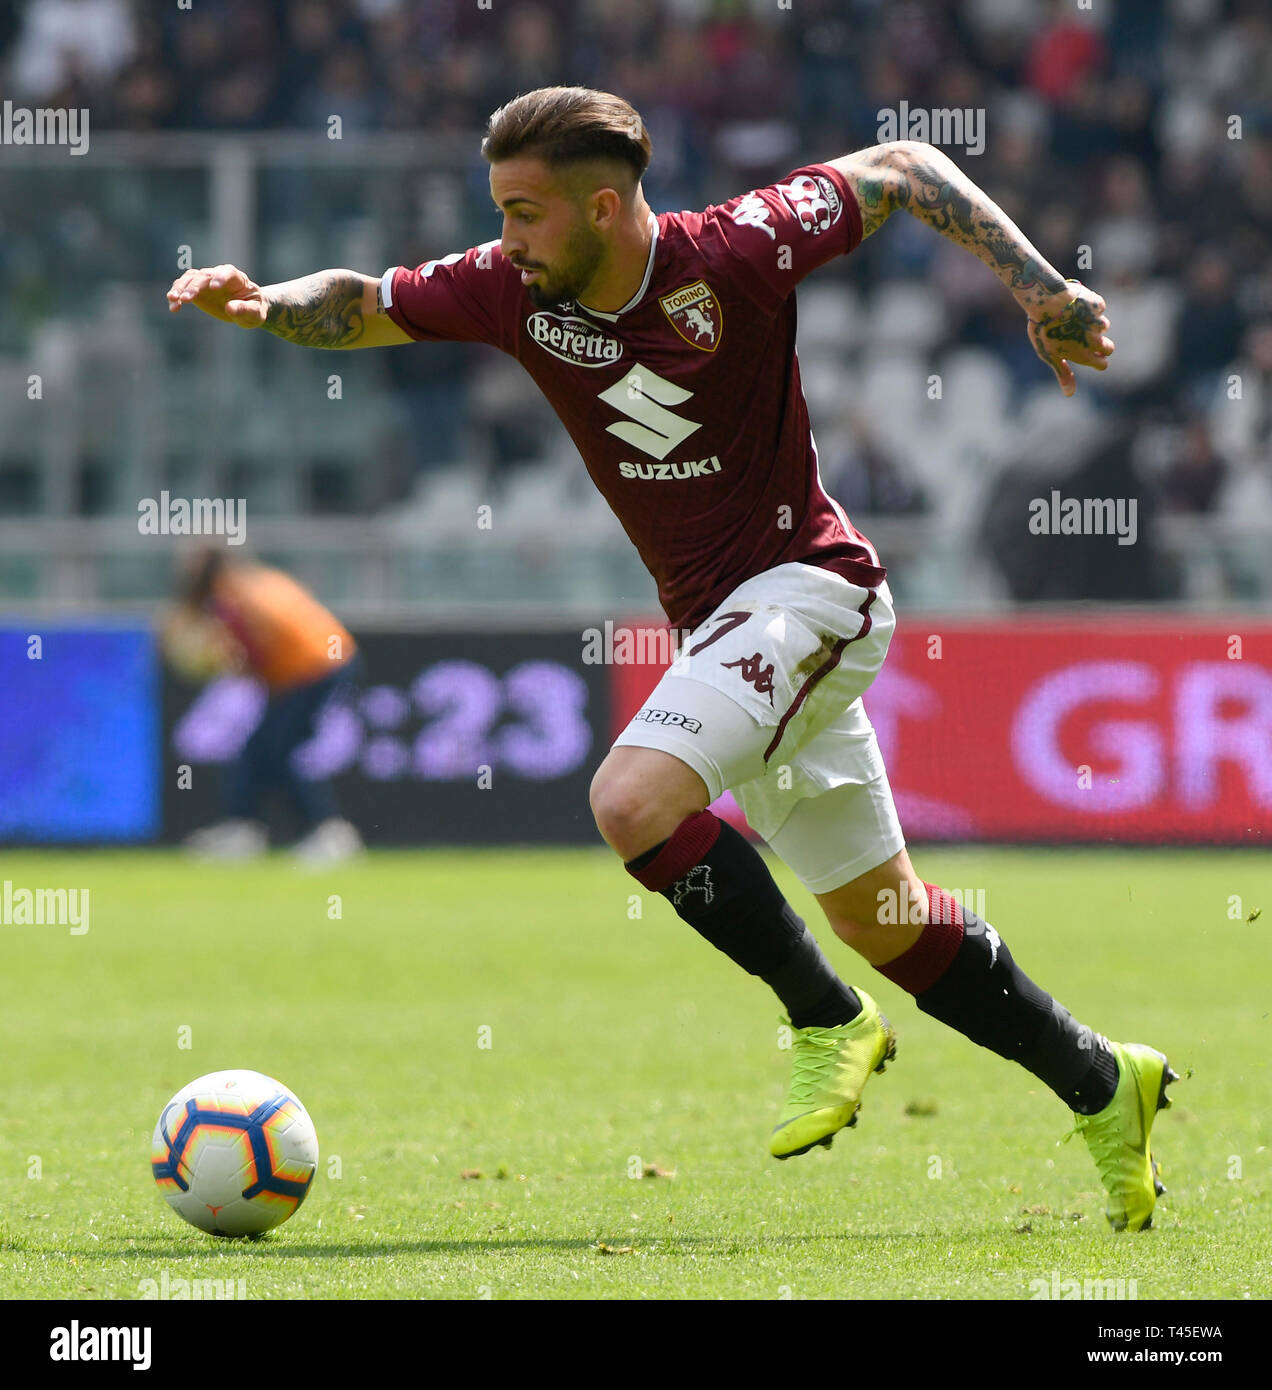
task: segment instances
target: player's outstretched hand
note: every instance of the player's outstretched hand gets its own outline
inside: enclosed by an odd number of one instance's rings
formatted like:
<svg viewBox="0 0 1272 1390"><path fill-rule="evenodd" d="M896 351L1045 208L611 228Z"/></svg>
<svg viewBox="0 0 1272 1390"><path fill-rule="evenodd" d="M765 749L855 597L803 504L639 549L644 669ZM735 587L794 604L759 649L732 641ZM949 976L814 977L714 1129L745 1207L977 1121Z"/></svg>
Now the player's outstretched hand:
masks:
<svg viewBox="0 0 1272 1390"><path fill-rule="evenodd" d="M267 307L261 288L242 271L233 265L223 264L214 267L187 271L175 280L167 293L170 312L177 312L188 302L219 320L248 328L259 327L265 322Z"/></svg>
<svg viewBox="0 0 1272 1390"><path fill-rule="evenodd" d="M1064 396L1073 396L1077 384L1073 366L1080 365L1104 371L1115 344L1106 334L1110 326L1103 298L1076 280L1066 280L1064 293L1068 300L1037 318L1030 318L1028 328L1030 341L1039 357L1054 370Z"/></svg>

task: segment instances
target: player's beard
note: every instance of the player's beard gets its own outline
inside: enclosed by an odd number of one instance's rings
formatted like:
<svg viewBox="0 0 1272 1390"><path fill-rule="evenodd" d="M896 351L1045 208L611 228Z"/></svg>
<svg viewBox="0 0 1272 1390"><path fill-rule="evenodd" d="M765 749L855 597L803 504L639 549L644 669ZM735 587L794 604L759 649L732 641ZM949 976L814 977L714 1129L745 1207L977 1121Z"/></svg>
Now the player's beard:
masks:
<svg viewBox="0 0 1272 1390"><path fill-rule="evenodd" d="M565 303L580 299L593 280L605 254L605 240L580 220L573 228L555 268L540 270L538 279L527 287L532 303L539 309L555 308Z"/></svg>

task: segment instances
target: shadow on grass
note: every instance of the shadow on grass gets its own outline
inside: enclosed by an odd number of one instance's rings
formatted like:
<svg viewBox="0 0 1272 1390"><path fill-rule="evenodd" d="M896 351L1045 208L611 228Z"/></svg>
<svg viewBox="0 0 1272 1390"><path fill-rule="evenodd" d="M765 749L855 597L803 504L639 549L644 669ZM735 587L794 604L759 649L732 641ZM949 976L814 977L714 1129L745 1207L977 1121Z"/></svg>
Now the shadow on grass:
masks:
<svg viewBox="0 0 1272 1390"><path fill-rule="evenodd" d="M340 1241L335 1243L223 1240L200 1247L140 1243L129 1249L111 1249L105 1246L64 1252L97 1262L107 1262L161 1259L192 1262L237 1255L249 1258L368 1258L409 1255L456 1255L511 1251L578 1253L597 1252L598 1239L540 1237L528 1237L443 1239L429 1238L359 1242ZM633 1244L646 1251L719 1246L722 1257L756 1252L761 1242L742 1245L708 1237L660 1237L656 1244L628 1236L600 1236L602 1242L617 1247ZM774 1247L817 1238L800 1236L773 1241Z"/></svg>
<svg viewBox="0 0 1272 1390"><path fill-rule="evenodd" d="M457 1254L498 1250L586 1251L595 1247L596 1241L581 1238L435 1239L413 1239L352 1242L343 1240L331 1243L299 1242L265 1238L252 1241L241 1239L218 1239L209 1237L209 1242L198 1246L162 1244L138 1241L137 1245L124 1249L104 1247L70 1252L98 1261L113 1261L162 1259L195 1261L239 1255L249 1258L347 1258L431 1254Z"/></svg>
<svg viewBox="0 0 1272 1390"><path fill-rule="evenodd" d="M330 1242L300 1241L269 1235L255 1240L210 1238L196 1244L174 1244L162 1237L138 1237L126 1248L106 1242L90 1247L67 1247L57 1253L99 1263L166 1260L191 1263L236 1256L265 1259L366 1258L400 1256L486 1254L498 1251L529 1251L592 1254L608 1259L610 1252L597 1250L600 1242L620 1249L631 1244L643 1252L673 1255L681 1249L708 1251L728 1260L828 1241L849 1242L856 1246L903 1241L912 1247L928 1244L944 1253L952 1244L982 1245L988 1233L979 1229L962 1232L890 1230L804 1233L746 1239L736 1237L661 1233L655 1238L615 1233L592 1237L515 1236L482 1238L426 1238L354 1241L341 1238ZM49 1253L26 1250L26 1254Z"/></svg>

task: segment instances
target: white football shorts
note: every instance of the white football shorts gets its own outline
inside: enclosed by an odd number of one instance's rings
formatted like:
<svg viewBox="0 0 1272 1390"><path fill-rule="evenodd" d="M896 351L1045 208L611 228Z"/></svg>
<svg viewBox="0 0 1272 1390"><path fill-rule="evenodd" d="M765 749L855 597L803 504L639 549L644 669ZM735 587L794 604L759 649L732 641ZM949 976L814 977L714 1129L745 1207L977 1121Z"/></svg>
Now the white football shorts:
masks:
<svg viewBox="0 0 1272 1390"><path fill-rule="evenodd" d="M655 748L679 758L700 774L712 801L729 789L752 827L813 893L829 892L894 856L905 844L876 736L860 698L880 670L894 631L895 617L887 583L872 592L818 566L786 562L742 583L697 629L614 745Z"/></svg>

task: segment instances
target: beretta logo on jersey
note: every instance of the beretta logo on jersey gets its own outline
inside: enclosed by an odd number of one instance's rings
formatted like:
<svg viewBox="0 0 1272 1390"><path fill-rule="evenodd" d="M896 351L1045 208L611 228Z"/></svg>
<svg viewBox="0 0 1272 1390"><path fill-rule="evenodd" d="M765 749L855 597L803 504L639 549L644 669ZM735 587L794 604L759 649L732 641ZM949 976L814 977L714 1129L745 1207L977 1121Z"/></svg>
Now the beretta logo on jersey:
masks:
<svg viewBox="0 0 1272 1390"><path fill-rule="evenodd" d="M715 352L722 335L722 310L718 300L703 279L660 297L659 302L676 331L686 342L707 352Z"/></svg>
<svg viewBox="0 0 1272 1390"><path fill-rule="evenodd" d="M825 176L800 174L789 183L777 185L781 194L797 217L803 230L817 236L837 222L842 212L842 201L831 180Z"/></svg>
<svg viewBox="0 0 1272 1390"><path fill-rule="evenodd" d="M623 348L621 341L584 319L571 315L559 315L541 310L530 316L526 323L531 338L540 346L559 359L579 366L598 367L613 363L622 356Z"/></svg>

